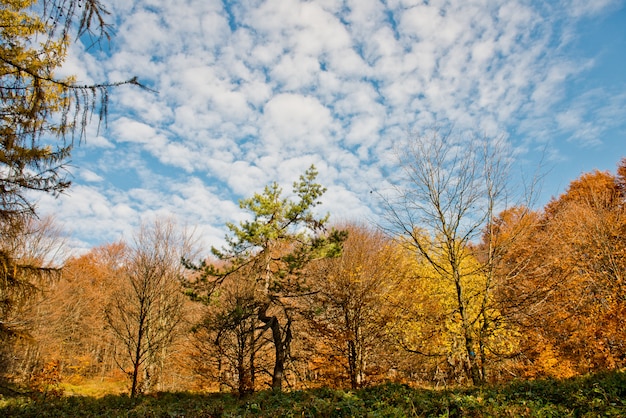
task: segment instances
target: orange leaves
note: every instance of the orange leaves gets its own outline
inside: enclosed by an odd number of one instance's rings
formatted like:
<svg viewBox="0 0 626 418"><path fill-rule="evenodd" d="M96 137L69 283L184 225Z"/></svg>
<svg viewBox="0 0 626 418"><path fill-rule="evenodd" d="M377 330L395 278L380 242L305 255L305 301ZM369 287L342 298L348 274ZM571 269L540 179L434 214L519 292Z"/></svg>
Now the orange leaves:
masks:
<svg viewBox="0 0 626 418"><path fill-rule="evenodd" d="M63 395L63 390L59 385L61 381L60 363L57 359L44 364L41 370L33 375L29 383L30 389L40 394L44 397L48 396L59 397Z"/></svg>
<svg viewBox="0 0 626 418"><path fill-rule="evenodd" d="M606 171L602 172L595 170L595 171L581 175L581 177L571 182L566 192L557 199L550 202L546 207L546 215L550 217L555 215L566 207L571 204L579 204L595 210L611 209L621 204L621 198L618 185L618 179L610 173Z"/></svg>
<svg viewBox="0 0 626 418"><path fill-rule="evenodd" d="M532 254L527 265L536 267L520 271L506 295L506 300L521 298L531 289L547 289L532 310L523 311L520 322L524 328L529 361L526 365L526 374L565 377L572 373L582 373L598 369L624 367L626 352L623 342L626 338L626 332L622 324L626 321L626 304L624 280L626 269L626 216L623 190L626 160L622 158L617 175L598 171L584 174L572 182L565 193L548 204L540 222L522 242L528 249L521 247L503 255L505 271L520 262L520 253Z"/></svg>
<svg viewBox="0 0 626 418"><path fill-rule="evenodd" d="M337 257L321 261L313 275L312 291L307 301L309 305L305 313L313 336L322 337L315 344L329 352L328 356L335 358L339 365L312 365L324 378L341 380L343 370L347 371L347 379L353 388L360 387L373 379L377 370L373 365L384 363L381 355L390 344L389 331L393 322L398 320L400 312L398 300L408 298L410 294L401 292L409 289L401 287L408 273L407 264L403 250L381 233L365 226L351 224L340 227L348 232L342 254Z"/></svg>

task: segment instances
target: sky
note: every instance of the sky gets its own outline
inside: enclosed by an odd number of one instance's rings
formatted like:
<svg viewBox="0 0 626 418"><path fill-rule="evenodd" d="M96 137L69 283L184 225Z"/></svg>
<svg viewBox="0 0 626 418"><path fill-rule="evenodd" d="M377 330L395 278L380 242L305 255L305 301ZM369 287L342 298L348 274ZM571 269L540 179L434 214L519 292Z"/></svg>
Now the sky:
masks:
<svg viewBox="0 0 626 418"><path fill-rule="evenodd" d="M99 129L92 123L86 141L74 149L71 161L72 188L61 197L39 196L39 215L53 215L68 233L70 246L77 252L130 237L140 224L163 216L193 228L206 246L223 244L227 222L237 222L245 217L237 203L275 180L286 190L313 163L319 171L318 181L327 188L320 211L331 214L331 220L377 222L379 204L370 192L384 184L392 166L394 144L441 124L453 125L456 130L506 140L514 151L514 176L532 176L540 164L544 178L537 202L538 208L565 190L570 181L593 169L614 171L626 151L626 1L614 0L273 0L220 1L210 0L105 0L114 32L110 43L97 49L76 41L59 75L74 74L80 83L113 82L136 77L152 91L125 85L110 91L108 123Z"/></svg>

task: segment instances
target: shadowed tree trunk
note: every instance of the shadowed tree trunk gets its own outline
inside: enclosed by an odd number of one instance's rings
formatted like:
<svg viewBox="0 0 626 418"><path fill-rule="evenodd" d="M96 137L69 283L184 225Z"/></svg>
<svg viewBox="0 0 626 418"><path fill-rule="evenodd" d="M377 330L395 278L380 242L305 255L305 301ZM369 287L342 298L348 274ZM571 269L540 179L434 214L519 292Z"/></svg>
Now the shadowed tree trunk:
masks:
<svg viewBox="0 0 626 418"><path fill-rule="evenodd" d="M282 390L285 368L285 364L288 358L291 340L292 340L291 325L291 319L287 317L285 329L283 330L277 317L275 316L267 316L267 310L269 306L265 305L260 308L258 316L259 320L265 324L265 328L271 330L273 344L274 346L275 359L272 377L272 388L278 390Z"/></svg>

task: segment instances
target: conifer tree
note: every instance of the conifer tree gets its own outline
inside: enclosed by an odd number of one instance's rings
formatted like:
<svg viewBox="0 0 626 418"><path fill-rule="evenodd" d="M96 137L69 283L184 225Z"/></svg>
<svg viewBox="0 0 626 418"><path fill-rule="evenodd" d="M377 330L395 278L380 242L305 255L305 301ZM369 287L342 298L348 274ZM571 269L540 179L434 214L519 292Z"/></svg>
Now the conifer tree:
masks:
<svg viewBox="0 0 626 418"><path fill-rule="evenodd" d="M77 37L90 33L99 38L108 37L107 26L103 18L107 13L98 0L79 1L73 0L38 1L34 0L1 0L0 16L0 221L6 222L17 217L33 215L35 209L29 191L41 191L58 195L70 186L65 168L75 139L82 139L91 115L97 108L100 119L106 115L109 88L123 84L139 84L134 78L120 83L80 85L74 77L57 78L56 72L65 60L72 39L70 30L75 24Z"/></svg>
<svg viewBox="0 0 626 418"><path fill-rule="evenodd" d="M118 83L82 85L73 77L58 77L56 73L66 58L70 43L77 38L98 40L109 38L108 27L104 19L107 13L100 0L0 0L0 340L4 342L11 335L8 318L15 314L14 310L40 288L36 284L43 276L50 277L56 272L23 262L12 249L11 243L27 232L27 227L36 215L33 192L40 192L58 195L71 186L66 168L74 143L83 139L91 116L96 110L101 121L106 114L109 88L125 84L140 84L134 79Z"/></svg>
<svg viewBox="0 0 626 418"><path fill-rule="evenodd" d="M278 390L282 389L286 364L289 358L290 348L293 337L293 324L296 308L293 302L297 297L307 293L306 266L316 259L338 255L341 250L341 244L346 237L345 233L336 230L326 231L328 216L318 217L313 212L326 188L315 182L318 173L313 165L293 185L294 199L282 198L282 188L275 182L265 188L263 192L240 202L240 207L252 214L252 220L244 221L237 225L228 222L227 226L230 231L225 249L212 249L214 256L227 264L223 269L206 262L198 266L187 263L189 267L201 273L198 281L188 284L192 298L209 304L214 291L228 277L237 272L256 281L254 309L261 331L270 333L274 351L274 363L271 386Z"/></svg>

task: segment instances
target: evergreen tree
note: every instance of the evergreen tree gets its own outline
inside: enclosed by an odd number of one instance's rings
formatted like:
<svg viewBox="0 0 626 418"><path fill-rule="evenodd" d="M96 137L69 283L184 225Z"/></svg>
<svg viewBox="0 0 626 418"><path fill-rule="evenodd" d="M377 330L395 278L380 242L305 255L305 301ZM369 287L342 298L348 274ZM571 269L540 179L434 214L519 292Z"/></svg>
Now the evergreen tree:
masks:
<svg viewBox="0 0 626 418"><path fill-rule="evenodd" d="M213 248L213 254L226 265L222 269L213 263L203 263L199 266L187 265L201 273L199 280L188 284L193 299L209 303L215 289L222 284L225 278L237 272L255 281L254 311L262 332L270 331L274 352L274 365L272 373L272 388L280 390L283 383L285 368L289 356L293 333L292 326L296 309L293 301L307 292L305 277L307 265L316 259L338 255L346 235L339 231L326 231L327 216L319 218L313 212L325 190L321 185L315 182L318 173L313 165L293 185L294 199L283 198L281 189L277 183L266 186L263 192L240 202L240 207L251 213L253 219L236 225L231 223L227 224L230 234L227 238L227 246L220 250Z"/></svg>

